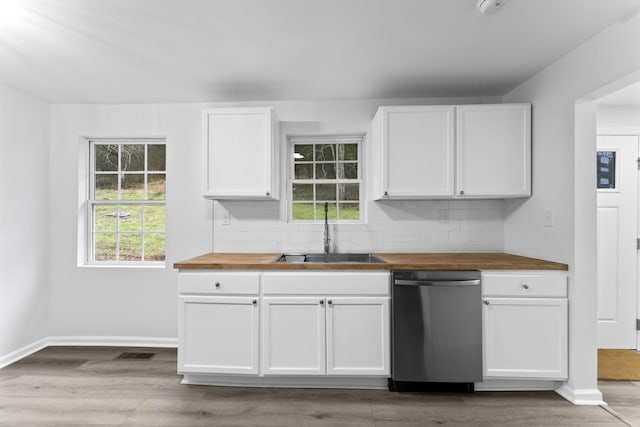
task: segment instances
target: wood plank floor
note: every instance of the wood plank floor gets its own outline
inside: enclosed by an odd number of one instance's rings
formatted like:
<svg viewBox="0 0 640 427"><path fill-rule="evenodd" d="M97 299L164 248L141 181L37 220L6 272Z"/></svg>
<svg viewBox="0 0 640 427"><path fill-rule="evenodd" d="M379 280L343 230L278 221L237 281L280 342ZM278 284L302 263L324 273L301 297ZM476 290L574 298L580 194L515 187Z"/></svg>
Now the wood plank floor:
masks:
<svg viewBox="0 0 640 427"><path fill-rule="evenodd" d="M609 426L640 425L640 382L603 382L600 387L610 405L606 407L573 406L553 392L478 392L474 394L398 393L366 390L276 389L188 386L179 384L180 377L176 373L176 350L103 347L49 347L5 368L0 370L0 426L299 426L427 426L431 425L470 426L516 425L525 426ZM156 352L151 360L116 359L122 352Z"/></svg>

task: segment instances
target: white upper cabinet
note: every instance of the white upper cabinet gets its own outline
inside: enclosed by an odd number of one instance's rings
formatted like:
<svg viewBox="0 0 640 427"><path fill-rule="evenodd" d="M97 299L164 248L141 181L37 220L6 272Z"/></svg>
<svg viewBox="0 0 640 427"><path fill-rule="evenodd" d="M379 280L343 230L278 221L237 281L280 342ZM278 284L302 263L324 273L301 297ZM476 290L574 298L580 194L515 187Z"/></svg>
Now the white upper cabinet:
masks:
<svg viewBox="0 0 640 427"><path fill-rule="evenodd" d="M531 195L531 104L499 104L497 105L472 105L456 107L457 167L456 193L458 197L498 198L527 197Z"/></svg>
<svg viewBox="0 0 640 427"><path fill-rule="evenodd" d="M531 196L531 104L485 104L457 106L383 106L378 109L372 124L374 199L514 198Z"/></svg>
<svg viewBox="0 0 640 427"><path fill-rule="evenodd" d="M204 141L204 197L214 199L234 199L243 200L278 199L278 192L277 121L272 107L253 107L251 108L238 108L208 109L203 111Z"/></svg>
<svg viewBox="0 0 640 427"><path fill-rule="evenodd" d="M454 193L454 121L455 106L395 106L379 108L373 122L373 140L376 162L373 174L379 174L374 195L376 199L416 199L440 197L452 197Z"/></svg>

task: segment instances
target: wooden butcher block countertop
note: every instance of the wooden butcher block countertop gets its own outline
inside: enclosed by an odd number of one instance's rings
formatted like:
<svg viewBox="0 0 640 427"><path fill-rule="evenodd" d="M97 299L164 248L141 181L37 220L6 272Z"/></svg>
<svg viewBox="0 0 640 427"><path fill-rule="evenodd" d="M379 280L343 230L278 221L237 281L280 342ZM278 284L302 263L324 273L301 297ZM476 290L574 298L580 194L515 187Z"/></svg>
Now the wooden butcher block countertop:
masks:
<svg viewBox="0 0 640 427"><path fill-rule="evenodd" d="M398 270L402 269L427 270L568 270L568 266L564 264L504 253L375 253L386 263L276 263L281 254L277 253L210 253L187 260L175 263L174 268L187 270L192 269L241 269L264 270L331 270L344 269L353 270L357 269L368 270Z"/></svg>

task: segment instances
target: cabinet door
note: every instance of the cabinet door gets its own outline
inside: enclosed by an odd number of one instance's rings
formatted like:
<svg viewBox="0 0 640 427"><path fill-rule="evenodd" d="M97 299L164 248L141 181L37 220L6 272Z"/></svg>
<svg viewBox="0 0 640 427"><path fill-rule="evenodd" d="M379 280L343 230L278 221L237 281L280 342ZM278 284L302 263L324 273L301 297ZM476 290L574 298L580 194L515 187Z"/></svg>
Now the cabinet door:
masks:
<svg viewBox="0 0 640 427"><path fill-rule="evenodd" d="M337 297L328 297L327 303L327 375L352 375L386 376L390 375L390 342L389 297L361 297L357 298Z"/></svg>
<svg viewBox="0 0 640 427"><path fill-rule="evenodd" d="M275 121L272 108L230 108L204 110L205 154L205 184L204 196L216 199L262 199L277 198L275 178L276 160Z"/></svg>
<svg viewBox="0 0 640 427"><path fill-rule="evenodd" d="M195 296L179 296L179 334L178 371L182 373L190 372L232 374L258 374L259 340L259 312L257 296L239 297Z"/></svg>
<svg viewBox="0 0 640 427"><path fill-rule="evenodd" d="M531 196L531 104L501 104L499 105L470 105L457 107L457 176L456 195L460 197L492 197L499 198Z"/></svg>
<svg viewBox="0 0 640 427"><path fill-rule="evenodd" d="M325 297L263 297L262 346L262 373L266 375L270 374L293 375L320 375L326 373L325 362Z"/></svg>
<svg viewBox="0 0 640 427"><path fill-rule="evenodd" d="M374 121L374 132L380 140L373 143L379 151L382 183L377 198L404 199L436 198L446 196L453 196L454 186L454 106L407 106L405 107L381 107Z"/></svg>
<svg viewBox="0 0 640 427"><path fill-rule="evenodd" d="M484 378L540 379L566 379L568 359L567 298L484 298L483 313L484 329Z"/></svg>

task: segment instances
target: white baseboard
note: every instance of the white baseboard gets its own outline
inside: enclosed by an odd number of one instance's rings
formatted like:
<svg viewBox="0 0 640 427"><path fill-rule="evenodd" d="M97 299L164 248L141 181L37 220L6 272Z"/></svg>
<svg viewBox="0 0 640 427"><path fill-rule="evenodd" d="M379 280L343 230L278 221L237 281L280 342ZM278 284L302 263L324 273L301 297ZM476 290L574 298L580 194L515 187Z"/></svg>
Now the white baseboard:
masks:
<svg viewBox="0 0 640 427"><path fill-rule="evenodd" d="M576 389L566 384L556 389L556 393L575 405L607 405L603 400L603 394L597 389Z"/></svg>
<svg viewBox="0 0 640 427"><path fill-rule="evenodd" d="M143 337L119 336L53 336L48 338L48 346L103 346L126 347L152 347L177 348L177 338Z"/></svg>
<svg viewBox="0 0 640 427"><path fill-rule="evenodd" d="M514 380L492 379L487 379L482 382L475 382L475 391L532 391L555 390L557 387L557 383L553 381L527 380Z"/></svg>
<svg viewBox="0 0 640 427"><path fill-rule="evenodd" d="M7 366L38 351L50 346L100 346L123 347L150 347L177 348L177 338L136 337L122 336L55 336L44 338L5 355L0 355L0 368Z"/></svg>
<svg viewBox="0 0 640 427"><path fill-rule="evenodd" d="M48 346L48 338L43 338L43 339L36 341L8 354L0 356L0 368L5 367L44 348Z"/></svg>

